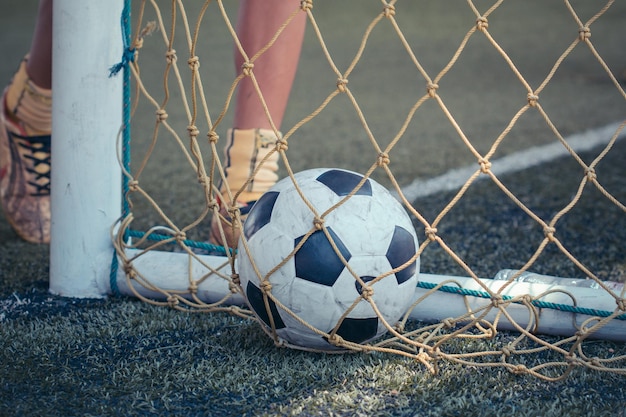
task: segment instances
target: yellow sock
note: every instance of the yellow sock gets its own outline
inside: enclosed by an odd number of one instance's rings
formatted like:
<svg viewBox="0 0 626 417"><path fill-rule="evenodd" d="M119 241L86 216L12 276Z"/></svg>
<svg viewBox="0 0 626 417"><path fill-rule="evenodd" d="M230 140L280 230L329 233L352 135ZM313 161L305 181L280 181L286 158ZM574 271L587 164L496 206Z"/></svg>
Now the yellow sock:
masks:
<svg viewBox="0 0 626 417"><path fill-rule="evenodd" d="M237 200L243 202L255 201L279 180L277 175L279 154L275 152L263 162L264 158L275 149L277 138L273 130L267 129L229 129L227 133L227 142L224 149L226 182L233 196L238 193ZM227 196L225 184L221 184L222 194ZM251 178L258 166L261 165L257 173Z"/></svg>
<svg viewBox="0 0 626 417"><path fill-rule="evenodd" d="M52 103L52 94L51 90L42 88L34 84L30 79L26 70L27 57L21 63L10 84L6 89L5 102L6 116L18 124L24 129L27 136L33 136L50 134L52 113L51 109Z"/></svg>

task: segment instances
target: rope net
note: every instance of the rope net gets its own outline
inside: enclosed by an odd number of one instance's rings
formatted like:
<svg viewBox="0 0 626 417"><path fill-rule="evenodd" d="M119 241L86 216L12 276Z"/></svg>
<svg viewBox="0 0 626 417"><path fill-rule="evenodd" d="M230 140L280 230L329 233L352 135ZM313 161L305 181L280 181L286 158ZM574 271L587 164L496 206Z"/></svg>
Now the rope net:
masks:
<svg viewBox="0 0 626 417"><path fill-rule="evenodd" d="M227 312L258 321L277 346L294 346L279 330L277 319L292 320L328 342L328 349L295 346L301 349L331 351L380 351L411 357L435 373L441 360L486 367L496 366L546 379L562 379L577 367L626 374L626 355L609 348L604 357L587 353L587 341L621 331L626 314L624 241L609 241L597 230L585 231L585 217L594 216L623 225L626 210L624 188L614 176L602 178L603 167L615 158L626 123L623 76L610 68L621 63L602 54L621 45L622 36L613 33L625 5L610 1L576 6L571 2L465 2L443 7L437 2L360 1L358 14L349 6L310 1L294 2L293 11L267 44L258 51L245 51L236 33L236 6L219 0L194 3L143 1L133 6L132 79L133 165L125 168L127 209L113 238L127 286L141 300L186 311ZM308 198L294 175L305 168L332 166L359 172L364 179L327 211L315 212L305 239L265 273L251 257L263 312L253 313L246 304L238 258L252 246L243 238L237 252L207 242L211 217L221 216L219 235L243 228L241 209L234 202L243 189L219 189L225 182L224 139L220 134L230 127L237 88L248 76L278 139L268 155L280 154L281 173L303 197ZM366 280L346 258L324 222L359 192L369 179L382 183L395 195L412 219L419 238L414 257ZM361 288L330 329L317 329L276 293L275 276L280 268L294 261L298 251L316 231L323 232L355 284ZM286 28L301 14L306 14L307 30L300 68L305 75L297 80L280 134L256 78L259 57L268 53ZM423 271L466 277L471 285L452 278L429 282L429 274L421 274L408 312L393 322L386 320L376 299L377 286L418 261ZM566 172L555 171L551 164L534 165L526 176L498 174L496 160L532 145L543 146L553 144L567 156ZM366 303L385 328L387 335L361 344L341 335L341 324L360 306ZM584 278L589 288L549 288L536 293L507 293L525 271ZM136 266L148 255L157 253L185 260L170 278L186 283L178 289ZM467 162L475 167L461 172L462 183L433 194L420 194L420 185L405 186L414 177L436 176ZM604 132L606 140L587 153L575 149L567 135L599 124L613 122ZM574 329L565 335L556 327L541 334L541 325L550 318ZM582 300L590 295L606 300L603 308L585 309ZM245 61L238 76L232 69L232 45ZM505 268L515 268L494 286L484 279ZM562 188L547 193L542 179L559 177ZM485 187L502 202L482 201ZM608 261L594 262L600 252L614 253ZM217 267L206 258L223 259ZM598 78L584 84L580 77ZM498 331L503 323L511 332ZM216 283L217 290L202 290Z"/></svg>

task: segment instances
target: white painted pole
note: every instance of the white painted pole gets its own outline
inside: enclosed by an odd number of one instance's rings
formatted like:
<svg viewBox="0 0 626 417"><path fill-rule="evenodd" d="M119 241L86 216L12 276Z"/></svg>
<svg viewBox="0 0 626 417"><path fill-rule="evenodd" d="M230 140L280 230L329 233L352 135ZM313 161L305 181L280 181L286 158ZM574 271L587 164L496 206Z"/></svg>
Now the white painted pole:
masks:
<svg viewBox="0 0 626 417"><path fill-rule="evenodd" d="M121 214L121 173L116 154L116 138L122 122L123 75L109 78L109 68L120 61L124 50L121 27L123 0L92 1L78 0L55 0L53 8L53 103L51 197L50 292L71 297L104 297L107 291L102 285L110 270L113 248L110 236L110 228Z"/></svg>

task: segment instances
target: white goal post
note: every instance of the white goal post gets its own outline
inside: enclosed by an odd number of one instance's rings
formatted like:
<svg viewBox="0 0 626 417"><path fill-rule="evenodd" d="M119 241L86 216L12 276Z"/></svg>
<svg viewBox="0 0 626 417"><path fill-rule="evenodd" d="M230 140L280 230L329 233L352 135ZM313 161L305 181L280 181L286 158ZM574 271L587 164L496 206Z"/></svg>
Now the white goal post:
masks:
<svg viewBox="0 0 626 417"><path fill-rule="evenodd" d="M121 75L109 77L109 67L120 61L125 51L120 22L125 0L90 2L82 0L54 0L53 57L53 87L54 91L51 194L52 202L52 224L50 254L50 292L63 296L82 298L102 298L112 293L111 280L116 281L118 292L130 296L136 291L148 297L161 295L138 285L130 289L122 268L111 279L111 267L114 253L110 230L122 215L122 173L118 159L118 136L122 125L123 81ZM183 292L189 287L189 273L193 279L210 273L210 269L182 253L151 252L134 259L133 265L140 273L150 277L152 283L158 287ZM437 321L466 314L468 308L476 311L492 301L484 298L437 291L419 304L412 314L412 318L425 321ZM538 332L557 335L574 335L580 324L592 316L542 308ZM615 310L615 298L603 290L566 286L565 291L576 299L576 306L596 310ZM227 281L216 276L203 281L198 287L198 296L208 303L222 299L230 293ZM472 278L420 274L420 281L438 284L445 282L468 290L483 291L483 287ZM521 282L508 285L501 295L514 297L524 294L537 296L559 286ZM612 320L592 336L609 340L626 340L626 320ZM198 255L203 263L230 276L230 267L223 257ZM507 310L519 325L524 326L531 320L527 307L512 305ZM554 292L541 299L554 304L573 305L572 297L563 292ZM496 292L507 282L481 278L483 285ZM513 324L501 317L498 328L515 330ZM231 304L243 304L241 295L232 295ZM416 299L427 293L427 289L417 288ZM499 309L493 309L485 320L493 320ZM127 257L131 258L139 252L128 250Z"/></svg>
<svg viewBox="0 0 626 417"><path fill-rule="evenodd" d="M53 293L74 297L103 297L107 293L102 283L110 269L113 250L110 235L111 225L120 218L122 205L121 172L116 153L116 139L122 123L123 77L109 77L108 68L120 61L124 50L120 21L125 0L92 1L74 0L55 0L53 6L53 74L52 85L54 93L52 136L51 207L50 289Z"/></svg>

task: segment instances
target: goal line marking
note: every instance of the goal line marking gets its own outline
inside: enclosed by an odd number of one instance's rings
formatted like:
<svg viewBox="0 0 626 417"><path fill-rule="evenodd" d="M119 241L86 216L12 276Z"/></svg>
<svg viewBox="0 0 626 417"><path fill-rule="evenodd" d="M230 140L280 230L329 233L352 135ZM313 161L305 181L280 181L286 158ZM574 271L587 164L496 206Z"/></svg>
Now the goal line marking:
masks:
<svg viewBox="0 0 626 417"><path fill-rule="evenodd" d="M491 161L491 171L498 176L513 173L538 165L546 163L569 154L565 147L559 141L545 145L532 147ZM475 173L478 168L476 164L453 169L439 176L425 180L417 179L403 188L402 191L407 200L412 201L442 192L458 190L462 187L470 176ZM598 146L608 144L615 132L623 122L615 122L608 125L574 134L564 139L576 153L588 151ZM626 133L622 132L617 139L620 140L626 137ZM486 178L482 175L478 180Z"/></svg>

